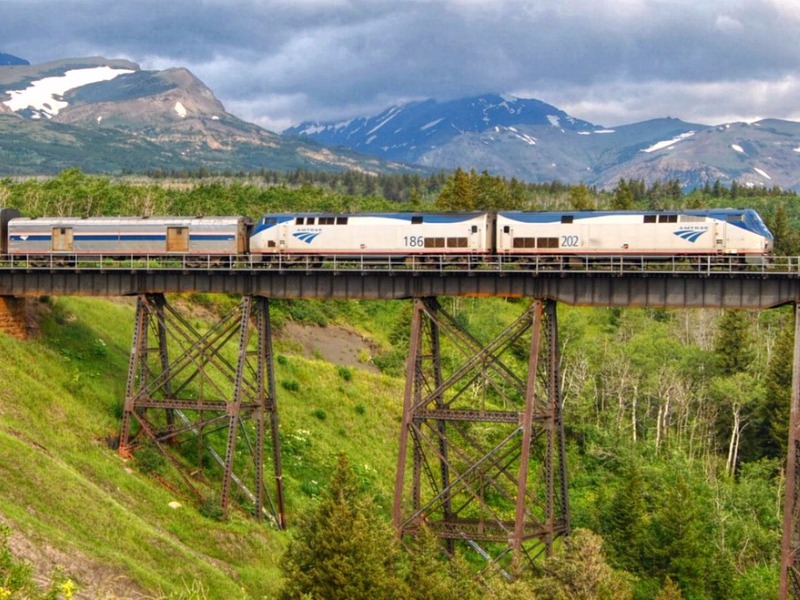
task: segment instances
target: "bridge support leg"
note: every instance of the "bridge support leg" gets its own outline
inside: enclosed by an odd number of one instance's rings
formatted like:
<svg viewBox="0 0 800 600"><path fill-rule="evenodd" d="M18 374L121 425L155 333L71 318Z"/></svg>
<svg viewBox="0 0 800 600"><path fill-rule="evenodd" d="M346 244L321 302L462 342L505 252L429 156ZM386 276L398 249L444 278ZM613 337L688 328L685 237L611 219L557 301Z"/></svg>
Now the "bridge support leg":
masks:
<svg viewBox="0 0 800 600"><path fill-rule="evenodd" d="M800 303L794 303L795 321L793 371L788 443L787 453L784 516L780 586L779 599L784 600L789 598L800 599L800 488L800 474L798 470L800 466Z"/></svg>
<svg viewBox="0 0 800 600"><path fill-rule="evenodd" d="M466 544L492 564L519 574L542 552L548 553L555 537L569 532L565 455L558 367L559 361L555 302L537 300L492 341L478 340L445 311L435 298L416 299L413 311L392 519L399 535L412 535L425 525L452 548L457 544ZM410 476L405 472L409 456L413 462ZM525 380L516 373L528 366ZM528 333L531 342L523 342Z"/></svg>
<svg viewBox="0 0 800 600"><path fill-rule="evenodd" d="M279 528L285 527L282 476L268 299L245 296L237 307L202 334L166 301L163 295L141 295L138 300L120 437L119 453L129 457L145 442L149 442L164 454L180 475L189 489L201 499L208 495L207 475L219 473L222 482L218 501L223 511L228 511L233 497L251 505L257 518L269 513ZM267 431L269 432L273 458L274 494L269 494L264 479ZM235 362L230 359L232 349L237 349ZM244 482L251 477L253 481L252 489ZM190 455L198 463L190 466Z"/></svg>

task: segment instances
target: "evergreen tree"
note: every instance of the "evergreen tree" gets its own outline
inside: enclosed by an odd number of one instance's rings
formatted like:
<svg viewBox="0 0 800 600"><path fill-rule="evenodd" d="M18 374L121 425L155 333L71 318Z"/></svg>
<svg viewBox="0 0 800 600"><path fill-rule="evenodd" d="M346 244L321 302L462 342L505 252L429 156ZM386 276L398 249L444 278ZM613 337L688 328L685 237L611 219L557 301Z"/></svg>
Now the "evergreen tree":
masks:
<svg viewBox="0 0 800 600"><path fill-rule="evenodd" d="M594 208L595 204L590 194L589 189L585 184L578 184L570 188L569 195L569 199L571 207L576 210L588 210Z"/></svg>
<svg viewBox="0 0 800 600"><path fill-rule="evenodd" d="M613 570L606 562L602 537L586 529L576 529L572 535L564 540L564 544L560 551L546 560L543 566L544 576L536 579L531 583L536 597L581 600L622 600L633 597L631 586L627 577Z"/></svg>
<svg viewBox="0 0 800 600"><path fill-rule="evenodd" d="M621 178L614 193L611 203L611 208L615 210L631 210L634 206L634 197L628 184L623 178Z"/></svg>
<svg viewBox="0 0 800 600"><path fill-rule="evenodd" d="M473 177L459 167L445 183L442 188L436 200L436 207L442 210L461 211L469 211L475 209L477 201L477 195Z"/></svg>
<svg viewBox="0 0 800 600"><path fill-rule="evenodd" d="M773 457L782 457L787 443L792 390L792 374L794 358L794 318L788 317L785 322L776 340L766 373L764 382L765 398L761 416L763 425L763 451L766 456Z"/></svg>
<svg viewBox="0 0 800 600"><path fill-rule="evenodd" d="M604 532L609 548L609 556L615 565L628 571L634 573L641 569L641 560L643 552L643 536L646 513L645 498L646 492L642 475L637 465L631 464L624 470L621 484L613 496L610 507L604 519L605 527Z"/></svg>
<svg viewBox="0 0 800 600"><path fill-rule="evenodd" d="M294 539L290 543L282 560L285 582L280 598L288 599L309 597L331 600L388 599L397 597L397 590L403 588L396 572L397 544L389 526L377 516L377 511L371 499L360 492L353 472L345 456L341 454L328 487L316 509L301 519Z"/></svg>
<svg viewBox="0 0 800 600"><path fill-rule="evenodd" d="M748 370L752 364L755 355L750 334L750 319L746 312L734 310L724 310L718 325L718 331L715 343L715 351L720 374L725 376L734 374Z"/></svg>
<svg viewBox="0 0 800 600"><path fill-rule="evenodd" d="M411 600L477 600L483 596L479 592L467 567L458 556L448 559L444 553L442 544L428 528L424 527L418 534L408 539L408 552L406 562L406 589L404 593L398 593L396 597L402 597Z"/></svg>

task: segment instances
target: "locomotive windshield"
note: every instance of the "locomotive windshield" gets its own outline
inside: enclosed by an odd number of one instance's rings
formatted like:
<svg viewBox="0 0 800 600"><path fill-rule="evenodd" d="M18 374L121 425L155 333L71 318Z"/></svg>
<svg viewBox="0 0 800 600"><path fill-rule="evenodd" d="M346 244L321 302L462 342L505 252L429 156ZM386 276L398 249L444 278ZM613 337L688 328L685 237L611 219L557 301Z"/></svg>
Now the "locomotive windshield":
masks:
<svg viewBox="0 0 800 600"><path fill-rule="evenodd" d="M743 219L748 229L757 233L773 241L773 235L766 226L758 213L753 210L745 210L743 214Z"/></svg>

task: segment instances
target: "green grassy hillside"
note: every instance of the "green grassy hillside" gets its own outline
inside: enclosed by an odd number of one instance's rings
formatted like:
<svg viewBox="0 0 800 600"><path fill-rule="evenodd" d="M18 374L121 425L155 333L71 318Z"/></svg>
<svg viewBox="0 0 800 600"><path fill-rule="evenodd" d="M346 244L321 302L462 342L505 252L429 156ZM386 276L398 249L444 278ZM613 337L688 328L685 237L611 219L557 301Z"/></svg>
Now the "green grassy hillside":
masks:
<svg viewBox="0 0 800 600"><path fill-rule="evenodd" d="M118 434L134 316L132 300L57 298L38 305L40 333L25 342L0 334L0 521L11 529L9 545L15 560L29 559L43 582L54 575L74 580L84 598L273 598L281 586L280 558L295 530L290 526L317 503L341 451L347 455L362 489L376 500L381 519L389 517L403 389L403 363L409 330L410 302L272 302L272 316L277 332L274 349L289 532L279 532L235 509L226 520L218 520L185 491L168 466L157 476L143 471L141 459L124 461L106 443ZM687 598L762 598L776 595L779 564L783 482L781 468L785 435L786 353L792 351L790 311L745 312L588 309L560 306L559 315L571 522L601 534L609 564L630 578L637 598L652 598L672 580ZM487 342L524 309L526 302L496 299L441 299L445 309L481 342ZM369 338L349 366L325 361L334 328L341 324ZM187 311L196 326L237 299L199 295L169 301ZM726 465L734 410L744 420L736 469ZM730 374L721 359L731 355L730 348L737 348L748 368ZM303 342L279 333L288 320L308 326ZM524 369L525 353L513 348L506 358L514 370ZM452 369L464 358L443 346L443 368ZM216 485L212 467L206 477Z"/></svg>
<svg viewBox="0 0 800 600"><path fill-rule="evenodd" d="M12 531L10 546L16 557L29 559L44 577L58 566L77 583L85 597L179 596L202 581L202 588L211 598L270 598L280 584L277 563L288 536L235 510L225 522L204 517L191 497L171 491L137 468L136 460L124 461L105 442L118 433L134 314L132 302L65 298L40 305L41 333L25 342L0 334L0 468L0 518ZM306 357L292 340L278 340L275 344L287 506L290 521L320 493L339 451L349 455L364 485L384 504L390 496L402 387L398 380L355 367L342 367ZM286 318L278 306L275 323ZM173 500L183 504L178 510L168 506Z"/></svg>

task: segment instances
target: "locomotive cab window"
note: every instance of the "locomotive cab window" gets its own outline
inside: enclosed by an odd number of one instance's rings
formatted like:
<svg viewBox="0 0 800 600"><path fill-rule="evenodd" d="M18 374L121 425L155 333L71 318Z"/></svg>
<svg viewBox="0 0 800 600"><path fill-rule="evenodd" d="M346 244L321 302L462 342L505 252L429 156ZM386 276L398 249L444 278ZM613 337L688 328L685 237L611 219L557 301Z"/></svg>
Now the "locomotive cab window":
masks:
<svg viewBox="0 0 800 600"><path fill-rule="evenodd" d="M726 219L727 222L740 222L743 220L742 215L737 214L735 215L728 215Z"/></svg>
<svg viewBox="0 0 800 600"><path fill-rule="evenodd" d="M167 227L166 250L169 252L188 252L189 248L189 242L188 227Z"/></svg>
<svg viewBox="0 0 800 600"><path fill-rule="evenodd" d="M262 224L268 226L272 226L277 224L277 219L273 217L267 217L263 218Z"/></svg>

